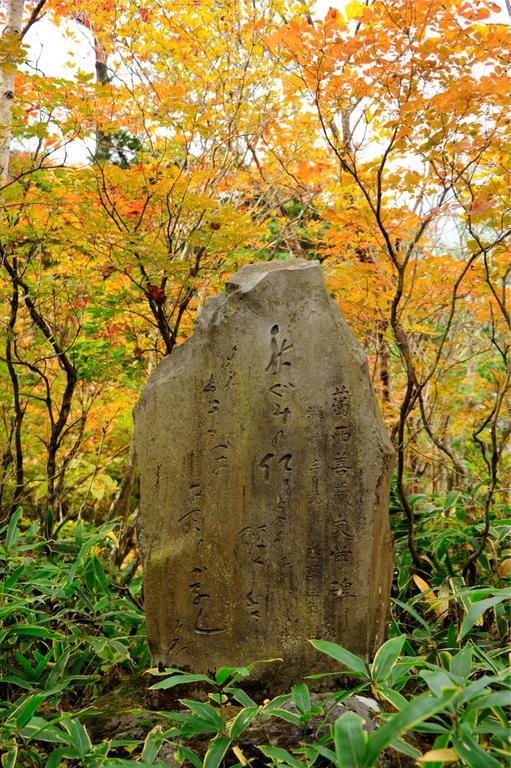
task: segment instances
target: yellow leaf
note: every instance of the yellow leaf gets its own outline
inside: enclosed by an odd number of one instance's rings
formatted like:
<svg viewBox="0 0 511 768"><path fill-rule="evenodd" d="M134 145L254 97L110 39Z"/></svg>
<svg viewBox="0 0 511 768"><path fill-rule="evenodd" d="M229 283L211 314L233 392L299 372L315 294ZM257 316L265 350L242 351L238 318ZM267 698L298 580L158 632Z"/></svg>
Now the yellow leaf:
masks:
<svg viewBox="0 0 511 768"><path fill-rule="evenodd" d="M416 585L422 593L429 593L434 594L431 588L427 582L418 575L414 574L413 579Z"/></svg>
<svg viewBox="0 0 511 768"><path fill-rule="evenodd" d="M475 23L471 26L475 29L480 33L482 37L486 39L488 36L490 31L490 27L488 25L481 23Z"/></svg>
<svg viewBox="0 0 511 768"><path fill-rule="evenodd" d="M448 601L445 600L445 587L442 588L441 593L438 597L428 583L418 575L414 574L413 579L416 585L422 593L424 599L429 605L439 619L444 620L448 609Z"/></svg>
<svg viewBox="0 0 511 768"><path fill-rule="evenodd" d="M449 748L443 748L431 750L424 754L418 761L419 763L440 761L441 762L455 762L459 760L458 756L454 750Z"/></svg>
<svg viewBox="0 0 511 768"><path fill-rule="evenodd" d="M511 578L511 558L506 558L508 559L503 560L498 567L497 571L499 578L503 579L506 578Z"/></svg>
<svg viewBox="0 0 511 768"><path fill-rule="evenodd" d="M239 761L242 765L248 765L249 761L244 754L241 749L237 746L232 746L232 750Z"/></svg>
<svg viewBox="0 0 511 768"><path fill-rule="evenodd" d="M348 20L352 20L358 18L364 10L365 5L357 0L353 0L347 4L344 9L344 12Z"/></svg>

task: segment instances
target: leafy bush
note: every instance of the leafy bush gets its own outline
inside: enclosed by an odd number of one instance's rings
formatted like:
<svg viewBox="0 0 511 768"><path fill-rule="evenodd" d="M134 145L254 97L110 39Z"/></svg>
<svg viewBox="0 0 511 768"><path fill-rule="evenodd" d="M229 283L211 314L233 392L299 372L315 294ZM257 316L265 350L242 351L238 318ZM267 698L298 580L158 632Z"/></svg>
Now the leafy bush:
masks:
<svg viewBox="0 0 511 768"><path fill-rule="evenodd" d="M19 510L4 530L0 542L0 564L4 574L0 587L0 653L1 657L0 748L3 768L123 768L167 765L169 754L185 765L200 767L259 765L301 768L314 765L341 768L372 768L389 749L403 753L409 761L435 768L451 763L470 768L497 768L508 764L509 673L505 661L508 591L494 586L467 588L459 577L450 577L449 592L416 576L402 588L394 603L389 638L370 664L339 645L322 640L311 640L316 650L332 659L332 687L342 671L352 683L321 698L310 691L323 675L311 676L311 683L302 682L270 701L255 701L239 683L250 675L251 667L219 669L214 676L188 674L176 669L148 671L159 679L151 687L158 692L193 683L205 688L201 697L179 699L176 711L154 711L141 737L106 739L95 744L86 727L85 710L122 678L146 667L148 660L139 596L141 584L134 560L117 570L112 560L116 544L115 522L95 528L82 522L64 524L54 530L49 518L45 536L37 524L25 525ZM357 693L372 697L381 711L372 719L379 727L368 730L359 714L349 710L332 720L333 709ZM291 745L277 746L268 742L266 727L273 722L292 729L299 735ZM417 594L410 597L410 583Z"/></svg>
<svg viewBox="0 0 511 768"><path fill-rule="evenodd" d="M477 550L484 532L485 523L481 515L487 495L479 486L471 492L450 491L445 497L436 494L416 493L407 497L413 511L416 544L424 561L425 568L432 574L433 585L445 584L447 580L461 575L471 553ZM497 585L501 584L503 578L509 577L511 564L509 535L511 522L509 504L494 504L490 516L490 523L485 546L475 565L478 580ZM399 501L396 490L393 485L390 512L396 552L396 563L400 571L396 586L401 594L408 586L414 569L407 542L407 530L404 511Z"/></svg>
<svg viewBox="0 0 511 768"><path fill-rule="evenodd" d="M56 712L88 705L98 695L116 683L121 675L134 672L147 664L148 654L145 640L144 617L136 596L140 590L140 576L127 585L132 569L128 564L120 573L110 558L115 544L114 523L103 525L94 530L92 525L81 522L65 524L53 532L51 518L47 522L47 537L37 523L23 527L22 513L19 509L12 517L0 543L0 567L4 574L0 586L0 714L5 726L0 738L0 753L13 754L14 744L23 744L28 729L32 735L39 727L40 720L34 717L36 712ZM75 738L80 727L64 717L59 732ZM18 760L18 765L37 765L28 749ZM6 757L4 765L16 765ZM48 732L55 737L57 725Z"/></svg>
<svg viewBox="0 0 511 768"><path fill-rule="evenodd" d="M152 687L160 690L196 681L210 686L213 692L208 702L182 699L185 711L164 714L172 728L166 733L176 747L177 753L197 767L217 768L229 749L242 754L239 740L246 728L256 719L280 718L300 728L312 717L326 717L331 706L344 700L352 693L368 692L386 706L377 729L367 732L363 717L349 710L339 717L322 738L303 743L291 752L281 747L259 745L259 751L270 761L264 764L297 768L316 763L320 757L338 768L373 768L385 749L391 748L429 765L460 761L471 768L498 768L508 760L508 719L506 711L510 701L509 673L500 651L487 654L470 641L451 651L444 650L436 653L436 662L429 661L426 654L417 654L406 636L400 635L389 640L380 648L371 664L335 643L318 640L312 641L315 648L333 659L359 683L354 690L334 692L327 707L313 703L308 686L304 683L294 686L290 694L280 696L264 705L259 705L240 689L232 686L232 680L249 674L249 668L219 670L214 679L204 675L191 675L172 670L170 676ZM201 734L208 734L211 740L203 762L198 755L182 745ZM429 737L431 748L424 754L402 737L411 732ZM243 706L232 718L225 714L230 711L226 704L239 704ZM297 714L283 707L288 702L294 702ZM312 675L316 679L325 675Z"/></svg>

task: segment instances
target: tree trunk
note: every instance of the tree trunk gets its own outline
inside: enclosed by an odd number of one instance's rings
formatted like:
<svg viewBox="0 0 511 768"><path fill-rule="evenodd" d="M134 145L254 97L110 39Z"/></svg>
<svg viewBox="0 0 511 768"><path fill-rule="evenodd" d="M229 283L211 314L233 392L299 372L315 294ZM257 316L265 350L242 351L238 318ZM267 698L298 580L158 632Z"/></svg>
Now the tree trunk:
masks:
<svg viewBox="0 0 511 768"><path fill-rule="evenodd" d="M108 71L107 58L107 52L100 39L98 38L97 33L85 12L80 11L73 15L77 22L86 28L93 36L95 60L96 82L104 86L110 82L110 76ZM112 143L111 137L106 135L98 125L96 128L96 144L94 154L94 158L99 161L107 159L111 150Z"/></svg>
<svg viewBox="0 0 511 768"><path fill-rule="evenodd" d="M7 47L8 52L4 60L4 65L0 70L0 184L5 182L8 178L11 140L11 122L14 93L14 80L16 69L17 55L21 32L24 7L24 0L6 0L5 25L1 34L1 45Z"/></svg>
<svg viewBox="0 0 511 768"><path fill-rule="evenodd" d="M110 519L120 517L125 522L128 520L131 509L131 497L137 474L136 459L134 444L132 439L130 444L128 457L123 476L116 494L111 504L109 512Z"/></svg>

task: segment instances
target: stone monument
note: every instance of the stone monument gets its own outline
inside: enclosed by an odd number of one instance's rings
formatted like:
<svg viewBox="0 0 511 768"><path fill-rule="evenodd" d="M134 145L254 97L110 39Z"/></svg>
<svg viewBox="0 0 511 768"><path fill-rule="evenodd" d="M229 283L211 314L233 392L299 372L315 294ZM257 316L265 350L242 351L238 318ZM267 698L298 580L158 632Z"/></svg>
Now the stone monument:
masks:
<svg viewBox="0 0 511 768"><path fill-rule="evenodd" d="M291 259L245 266L227 282L226 292L208 300L198 319L193 337L181 345L154 370L135 409L135 444L141 483L140 540L144 569L147 628L153 662L203 672L280 656L282 663L256 666L256 677L286 685L306 674L334 667L306 641L313 638L333 640L364 656L371 656L384 638L392 573L392 551L387 510L393 451L372 392L365 356L327 291L318 262Z"/></svg>

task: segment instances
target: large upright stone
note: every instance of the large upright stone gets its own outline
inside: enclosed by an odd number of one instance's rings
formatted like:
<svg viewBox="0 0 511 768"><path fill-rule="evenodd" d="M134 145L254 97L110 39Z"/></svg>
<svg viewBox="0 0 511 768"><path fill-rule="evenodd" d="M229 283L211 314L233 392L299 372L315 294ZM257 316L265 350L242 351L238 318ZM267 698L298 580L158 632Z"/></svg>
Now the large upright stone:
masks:
<svg viewBox="0 0 511 768"><path fill-rule="evenodd" d="M391 584L392 556L387 509L393 452L374 399L364 356L326 288L318 262L292 260L246 266L227 282L227 292L208 301L197 322L194 336L161 362L148 381L135 412L135 437L141 482L140 538L145 576L145 601L149 642L154 661L202 672L236 664L282 656L283 664L258 667L260 676L287 683L325 667L325 660L306 642L310 637L333 640L369 657L383 640Z"/></svg>

